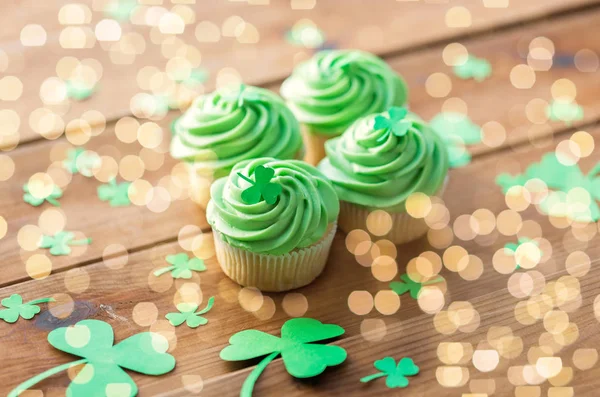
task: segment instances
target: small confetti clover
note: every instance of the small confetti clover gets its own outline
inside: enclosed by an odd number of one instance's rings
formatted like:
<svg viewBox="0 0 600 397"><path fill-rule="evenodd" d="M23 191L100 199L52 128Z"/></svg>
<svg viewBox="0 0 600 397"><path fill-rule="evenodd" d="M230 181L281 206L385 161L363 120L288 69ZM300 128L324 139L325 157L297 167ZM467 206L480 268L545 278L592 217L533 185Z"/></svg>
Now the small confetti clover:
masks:
<svg viewBox="0 0 600 397"><path fill-rule="evenodd" d="M327 367L339 365L346 360L347 353L342 347L334 345L321 345L312 343L338 337L345 332L342 327L332 324L324 324L317 320L308 318L295 318L285 322L281 329L281 338L256 330L243 330L233 335L229 340L230 345L224 348L220 354L221 359L228 361L248 360L260 357L266 356L254 369L245 380L240 393L240 397L251 397L254 386L260 375L271 361L281 354L287 372L297 378L309 378L321 374Z"/></svg>
<svg viewBox="0 0 600 397"><path fill-rule="evenodd" d="M408 291L413 299L417 299L422 288L424 286L440 283L444 281L443 277L440 276L432 280L430 280L424 283L419 283L411 279L408 274L404 274L400 276L401 281L395 281L390 283L390 288L399 295L402 295Z"/></svg>
<svg viewBox="0 0 600 397"><path fill-rule="evenodd" d="M149 332L143 332L132 336L115 345L113 328L107 323L99 320L83 320L73 326L55 329L48 334L48 341L54 348L82 359L57 366L31 378L18 386L9 393L7 397L17 397L24 391L51 376L74 367L83 365L83 367L72 380L66 391L67 396L86 396L107 395L123 397L134 397L138 392L138 388L134 381L123 369L154 376L166 374L174 369L176 362L174 357L167 353L170 344L165 337L157 333Z"/></svg>
<svg viewBox="0 0 600 397"><path fill-rule="evenodd" d="M54 302L54 298L47 298L39 299L24 303L22 297L18 294L14 294L9 297L4 299L0 303L6 308L1 310L0 311L0 319L1 319L8 323L15 323L19 317L28 320L32 319L36 314L40 313L41 309L38 305L43 303Z"/></svg>
<svg viewBox="0 0 600 397"><path fill-rule="evenodd" d="M50 250L50 254L55 256L68 255L72 252L70 246L86 245L91 244L92 240L88 238L80 240L74 240L74 233L66 231L61 231L53 236L45 235L42 236L38 245L41 248L47 249L48 247Z"/></svg>
<svg viewBox="0 0 600 397"><path fill-rule="evenodd" d="M128 194L128 190L131 183L129 182L123 182L118 185L116 181L113 177L108 184L101 185L97 188L97 192L98 196L101 201L109 201L110 206L115 207L123 206L127 206L131 204Z"/></svg>
<svg viewBox="0 0 600 397"><path fill-rule="evenodd" d="M199 85L205 82L208 78L208 73L205 69L199 68L195 68L190 71L185 78L177 78L175 81L178 83L188 87L194 87Z"/></svg>
<svg viewBox="0 0 600 397"><path fill-rule="evenodd" d="M206 307L200 311L196 312L199 306L197 304L183 303L177 305L178 313L169 313L165 316L173 326L177 327L185 322L191 328L196 328L201 325L205 325L209 322L207 319L201 316L211 310L214 304L214 297L210 297Z"/></svg>
<svg viewBox="0 0 600 397"><path fill-rule="evenodd" d="M67 158L63 161L63 165L66 170L72 174L80 173L82 175L86 177L92 177L94 169L100 166L101 162L100 158L93 152L86 151L83 147L71 148L67 153Z"/></svg>
<svg viewBox="0 0 600 397"><path fill-rule="evenodd" d="M67 80L65 84L66 88L67 97L74 100L78 101L82 101L90 97L94 92L94 87L89 87L84 84L83 83L71 80Z"/></svg>
<svg viewBox="0 0 600 397"><path fill-rule="evenodd" d="M192 276L192 271L202 272L206 270L206 267L203 260L195 257L190 260L188 255L184 253L178 253L180 254L166 256L166 261L172 266L165 267L158 270L153 273L157 277L171 271L171 276L176 279L190 279Z"/></svg>
<svg viewBox="0 0 600 397"><path fill-rule="evenodd" d="M36 207L42 205L46 201L55 206L60 207L60 203L56 200L61 198L63 193L61 189L57 186L53 185L52 191L45 197L38 197L31 194L30 189L28 184L25 184L23 187L24 192L23 199L26 203Z"/></svg>
<svg viewBox="0 0 600 397"><path fill-rule="evenodd" d="M490 76L492 72L492 68L490 62L482 58L478 58L472 55L468 55L464 61L455 65L453 69L456 76L462 79L468 79L472 78L479 82L483 81Z"/></svg>
<svg viewBox="0 0 600 397"><path fill-rule="evenodd" d="M409 111L404 107L393 107L388 110L389 119L381 115L376 116L374 120L374 127L376 130L385 129L385 133L376 140L379 142L387 140L390 134L400 137L406 135L411 128L414 128L412 121L405 119Z"/></svg>
<svg viewBox="0 0 600 397"><path fill-rule="evenodd" d="M481 132L481 128L470 120L466 115L452 112L442 112L435 116L430 123L431 128L445 143L448 151L450 167L455 168L461 167L467 165L471 160L471 155L466 149L465 145L472 145L482 142Z"/></svg>
<svg viewBox="0 0 600 397"><path fill-rule="evenodd" d="M381 372L367 376L359 380L364 383L366 383L381 377L386 377L386 386L389 388L404 388L409 385L409 381L407 377L417 375L419 372L419 367L415 365L411 358L402 358L396 366L395 360L391 357L386 357L382 359L374 362L374 367Z"/></svg>
<svg viewBox="0 0 600 397"><path fill-rule="evenodd" d="M555 100L547 107L546 111L547 117L552 121L560 121L564 122L566 126L571 126L573 122L583 120L584 116L584 112L581 106L574 102L561 100Z"/></svg>
<svg viewBox="0 0 600 397"><path fill-rule="evenodd" d="M518 239L518 243L508 243L504 246L506 253L514 256L518 248L523 244L530 242L537 246L539 245L538 241L534 240L532 240L526 237L523 237ZM521 265L517 263L515 269L517 270L521 269ZM541 251L540 249L540 253L541 255Z"/></svg>
<svg viewBox="0 0 600 397"><path fill-rule="evenodd" d="M273 177L275 172L273 169L264 167L261 165L256 168L254 172L256 181L253 181L240 173L237 174L240 177L252 185L252 186L244 190L241 195L243 201L247 204L258 204L262 199L270 205L275 204L283 189L280 184L269 182Z"/></svg>

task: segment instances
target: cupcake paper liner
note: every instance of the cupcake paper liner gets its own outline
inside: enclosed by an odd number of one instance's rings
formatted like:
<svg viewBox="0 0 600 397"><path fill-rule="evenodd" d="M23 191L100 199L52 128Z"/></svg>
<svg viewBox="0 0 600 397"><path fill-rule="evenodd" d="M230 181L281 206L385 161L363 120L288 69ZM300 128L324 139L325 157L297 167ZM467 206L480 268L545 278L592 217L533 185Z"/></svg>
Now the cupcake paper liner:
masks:
<svg viewBox="0 0 600 397"><path fill-rule="evenodd" d="M304 158L304 161L311 165L316 166L326 155L324 145L326 141L332 138L336 137L336 135L329 135L321 134L317 131L312 129L305 125L301 125L302 132L305 148L306 146L306 154Z"/></svg>
<svg viewBox="0 0 600 397"><path fill-rule="evenodd" d="M294 250L289 253L281 255L272 255L255 253L232 246L222 240L219 232L214 233L215 248L218 261L225 274L234 281L243 286L257 288L262 291L281 292L301 287L310 283L320 275L324 268L327 261L330 249L337 227L337 223L332 223L321 240L308 247Z"/></svg>
<svg viewBox="0 0 600 397"><path fill-rule="evenodd" d="M396 245L406 243L417 239L426 234L429 228L424 219L420 218L415 218L405 212L393 212L387 211L392 219L392 225L391 229L387 234L379 237L389 240ZM341 230L348 233L356 229L368 230L366 226L367 218L375 209L365 207L340 200L340 213L338 223ZM447 176L444 183L436 195L437 197L441 197L449 180ZM382 221L376 219L374 223L378 223ZM381 209L385 211L385 207Z"/></svg>

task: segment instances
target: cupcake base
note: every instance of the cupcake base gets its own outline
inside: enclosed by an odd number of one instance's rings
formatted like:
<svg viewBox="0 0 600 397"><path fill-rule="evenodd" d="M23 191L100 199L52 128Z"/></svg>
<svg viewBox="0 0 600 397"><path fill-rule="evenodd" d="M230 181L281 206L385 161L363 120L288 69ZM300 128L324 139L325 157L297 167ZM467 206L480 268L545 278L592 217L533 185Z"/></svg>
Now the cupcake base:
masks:
<svg viewBox="0 0 600 397"><path fill-rule="evenodd" d="M294 250L289 253L281 255L271 255L255 253L229 245L221 239L220 233L214 232L215 249L218 261L224 273L235 282L243 286L257 288L262 291L275 292L286 291L307 285L319 276L325 267L333 239L338 225L332 222L328 228L323 238L316 243L308 247Z"/></svg>
<svg viewBox="0 0 600 397"><path fill-rule="evenodd" d="M304 161L311 165L316 166L326 155L324 145L326 141L330 139L336 137L329 135L323 135L316 132L304 125L302 127L302 132L305 148L306 146L306 153L304 159Z"/></svg>

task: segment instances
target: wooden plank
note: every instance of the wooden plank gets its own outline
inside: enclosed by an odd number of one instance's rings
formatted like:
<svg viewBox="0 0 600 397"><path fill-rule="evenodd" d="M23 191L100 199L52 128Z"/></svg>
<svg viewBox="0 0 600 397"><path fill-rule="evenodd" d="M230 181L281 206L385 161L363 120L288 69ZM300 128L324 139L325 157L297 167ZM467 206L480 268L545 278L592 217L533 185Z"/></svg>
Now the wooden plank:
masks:
<svg viewBox="0 0 600 397"><path fill-rule="evenodd" d="M528 126L528 121L518 118L520 129L514 126L504 104L504 98L518 96L520 103L527 102L528 98L545 97L549 95L548 84L563 77L577 83L578 99L586 108L586 118L598 117L598 98L596 94L600 88L600 81L595 80L597 73L591 77L572 68L552 68L541 77L544 83L527 92L516 92L507 77L510 69L516 62L509 61L498 54L513 54L521 33L514 32L486 39L482 45L472 42L477 55L491 58L496 72L490 80L474 88L473 83L454 80L455 84L454 96L464 98L469 107L469 114L477 123L494 120L503 124L507 132L506 144L527 140L527 135L524 131ZM45 171L50 163L49 159L55 142L44 141L31 146L17 149L9 153L15 164L16 174L8 181L13 182L0 187L0 208L6 208L9 232L0 249L0 253L9 265L0 284L5 285L28 278L23 264L30 254L23 256L17 241L17 232L25 225L35 225L44 207L33 210L23 202L21 187L33 173ZM98 202L95 192L96 182L77 177L72 180L65 196L61 201L67 214L69 228L84 231L97 242L78 258L53 258L53 269L58 270L65 266L71 267L80 262L95 261L102 254L96 250L112 241L115 237L105 219L104 204ZM174 214L193 214L198 221L190 222L206 228L203 217L188 200L175 200L166 212L157 214L135 207L126 208L109 214L118 214L136 238L128 240L122 244L128 250L175 238L179 229ZM445 70L438 50L430 50L421 54L393 61L392 65L406 76L413 94L412 110L428 118L440 110L444 100L431 98L423 89L423 80L432 73ZM588 32L598 30L595 20L600 19L600 12L594 12L587 16L567 18L560 23L544 23L527 29L525 35L534 37L546 35L554 39L561 37L560 43L572 43L557 48L574 53L580 37L592 37ZM139 154L141 147L138 143L128 144L114 138L114 125L110 125L100 136L92 138L85 146L89 150L105 150L118 160L129 154ZM151 159L164 157L164 163L156 172L147 172L153 182L172 172L177 163L167 155L150 155ZM565 128L560 123L553 123L549 125L535 125L535 129L550 135ZM156 123L163 128L163 136L166 144L168 126L174 114L170 114L167 118ZM71 215L72 208L84 208L84 202L87 214L86 218L77 216L80 212L76 211ZM484 145L475 148L476 154L491 149ZM165 227L146 229L149 224L161 224ZM600 44L588 43L591 47L600 52ZM91 210L87 209L88 203L98 203L93 206ZM278 86L271 86L274 90L278 91ZM487 106L477 106L483 102Z"/></svg>
<svg viewBox="0 0 600 397"><path fill-rule="evenodd" d="M221 0L210 4L212 8L178 5L194 12L196 21L188 25L179 37L184 43L198 49L202 56L201 66L212 75L205 87L212 89L218 72L225 67L234 68L249 84L260 85L287 77L296 61L309 55L310 51L290 45L285 41L284 33L299 20L305 18L311 19L325 32L329 46L344 48L358 48L380 54L407 50L433 42L445 41L461 36L563 12L570 9L597 5L598 0L561 0L513 2L504 8L505 0L492 0L483 3L479 0L463 0L451 3L400 2L392 0L383 0L368 13L364 13L364 3L359 0L343 1L317 2L313 8L291 10L289 1L274 1L265 6ZM98 61L102 69L99 90L88 100L81 102L73 101L66 106L48 106L55 110L62 120L44 132L43 136L57 136L69 121L79 118L86 110L95 109L109 121L129 113L131 98L144 91L135 77L144 66L152 66L164 71L167 63L174 56L170 52L164 53L159 45L148 39L152 29L157 36L157 28L127 24L122 33L140 34L145 40L145 51L135 56L110 54L110 43L96 42L93 48L66 49L59 39L64 27L54 19L48 23L43 17L58 14L62 2L47 2L42 11L30 15L9 7L6 15L20 22L11 21L10 26L17 26L3 41L0 36L0 48L16 60L8 64L7 74L28 76L23 82L23 92L18 101L11 103L10 109L15 111L21 120L20 139L21 143L40 138L40 128L32 129L27 121L33 111L44 106L40 93L40 87L45 80L56 75L56 65L64 56L74 56L81 60L88 58ZM261 36L257 43L239 43L236 38L225 37L216 43L198 42L195 36L195 25L201 21L208 21L221 28L226 18L235 14L254 26ZM40 24L46 28L47 43L40 47L22 47L15 33L28 23ZM84 4L91 13L91 20L83 26L92 30L105 15L101 10L93 10L88 0ZM7 139L2 145L10 148L12 141ZM261 62L256 62L259 53Z"/></svg>
<svg viewBox="0 0 600 397"><path fill-rule="evenodd" d="M153 395L170 392L180 396L189 393L183 383L202 378L206 388L202 394L235 396L251 365L223 363L217 353L225 346L230 335L243 329L255 328L274 333L289 316L282 309L285 294L264 294L262 308L253 315L240 306L238 299L250 310L255 301L221 273L214 257L211 235L207 234L194 244L198 255L206 259L208 271L195 276L187 286L183 280L172 283L167 275L157 280L151 273L164 264L164 256L183 250L178 243L166 244L130 255L127 264L106 266L103 262L0 289L0 297L19 292L28 299L57 294L59 302L50 312L72 314L59 322L46 314L31 322L21 321L12 326L0 327L0 344L11 343L10 356L0 350L6 370L0 375L0 391L7 392L25 374L30 375L67 361L67 357L42 342L48 330L87 318L99 318L112 323L119 341L135 331L147 330L157 312L160 321L150 326L151 330L164 331L173 337L172 330L161 320L183 293L186 297L199 286L203 297L216 296L215 308L207 316L210 324L197 330L178 328L174 333L177 345L172 349L179 362L175 372L160 379L133 375L143 394ZM374 296L378 291L387 289L388 282L374 279L370 268L361 266L347 250L343 235L338 234L334 241L329 263L323 275L312 284L296 291L306 297L306 316L341 325L347 330L346 338L335 342L348 347L351 361L317 380L317 388L312 382L298 383L281 374L281 363L276 362L258 383L257 395L272 393L275 377L280 383L280 392L293 395L330 395L336 391L359 390L354 383L361 376L371 373L371 363L385 354L412 356L423 368L423 375L415 380L416 387L406 389L412 395L430 386L433 368L439 365L431 356L440 341L468 341L474 344L480 340L464 339L470 335L459 333L442 338L433 331L431 315L424 315L416 301L402 295L400 308L394 315L382 316L374 309L366 316L358 316L349 310L348 297L353 291L367 291ZM494 252L517 238L491 233L492 238L453 242L481 259L485 270L478 279L469 282L444 268L441 274L447 279L446 303L469 300L479 313L482 322L474 335L478 336L492 325L511 326L516 333L522 329L515 320L509 303L516 304L517 300L506 294L507 276L498 273L489 265ZM519 166L523 168L555 147L551 146L485 158L461 169L452 171L445 201L452 219L485 207L496 216L506 209L504 196L494 182L497 173ZM535 222L552 246L551 259L535 268L549 281L564 273L565 258L575 249L584 251L593 259L599 254L598 233L586 245L569 239L570 230L550 227L547 218L531 208L521 214L530 226ZM597 287L590 288L598 274L594 269L588 277L581 279L584 304L572 317L584 331L583 321L596 323L588 307ZM423 239L398 248L397 263L401 274L409 260L432 248ZM364 341L363 319L384 321L387 332L380 343ZM68 385L66 376L57 376L39 386L44 390ZM591 156L581 160L582 170L587 171L597 160ZM150 302L144 311L133 310L140 302ZM364 390L381 391L381 383ZM600 136L600 128L591 134L597 140ZM301 311L303 304L286 307ZM68 310L70 301L76 310ZM525 334L517 334L527 340Z"/></svg>

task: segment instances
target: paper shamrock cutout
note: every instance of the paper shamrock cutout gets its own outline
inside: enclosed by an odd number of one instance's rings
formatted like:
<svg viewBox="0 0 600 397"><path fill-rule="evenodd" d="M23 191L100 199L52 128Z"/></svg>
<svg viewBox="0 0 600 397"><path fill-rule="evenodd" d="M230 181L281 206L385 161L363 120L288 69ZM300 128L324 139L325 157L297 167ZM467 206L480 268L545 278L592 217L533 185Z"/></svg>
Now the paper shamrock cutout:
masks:
<svg viewBox="0 0 600 397"><path fill-rule="evenodd" d="M62 197L63 192L58 186L54 185L49 195L45 197L38 197L31 194L28 184L24 184L23 187L24 192L23 199L26 203L36 207L42 205L46 201L55 206L59 207L60 203L56 200Z"/></svg>
<svg viewBox="0 0 600 397"><path fill-rule="evenodd" d="M415 365L411 358L402 358L396 366L395 360L391 357L386 357L382 359L374 362L374 367L381 372L360 379L361 382L365 383L381 377L386 377L386 386L389 388L404 388L408 386L409 382L407 378L409 376L416 376L419 372L419 367Z"/></svg>
<svg viewBox="0 0 600 397"><path fill-rule="evenodd" d="M320 345L311 343L330 339L344 334L344 329L336 325L330 324L324 324L317 320L306 318L294 318L285 322L281 329L281 338L256 330L244 330L233 335L229 341L230 345L221 350L220 356L223 360L232 361L246 360L266 356L255 368L244 382L241 390L240 397L248 397L252 395L254 385L260 375L271 361L281 354L286 369L289 374L297 378L309 378L320 374L329 366L335 366L341 364L347 357L346 351L341 347L333 345Z"/></svg>
<svg viewBox="0 0 600 397"><path fill-rule="evenodd" d="M302 46L308 48L318 48L324 45L326 40L324 32L320 29L311 21L305 20L301 20L295 24L292 28L285 33L285 38L288 43L297 46Z"/></svg>
<svg viewBox="0 0 600 397"><path fill-rule="evenodd" d="M244 190L241 195L243 201L247 204L256 204L263 199L269 204L275 204L283 189L281 185L277 183L270 182L274 175L275 171L272 169L259 165L254 171L256 183L239 172L238 174L240 177L252 185L252 186Z"/></svg>
<svg viewBox="0 0 600 397"><path fill-rule="evenodd" d="M113 207L123 206L127 206L131 204L128 194L128 190L131 183L129 182L123 182L118 185L116 181L113 177L108 184L101 185L97 188L97 192L98 196L101 201L109 201L109 204Z"/></svg>
<svg viewBox="0 0 600 397"><path fill-rule="evenodd" d="M595 200L600 200L600 163L597 163L587 175L583 173L577 164L571 165L566 165L560 162L556 156L555 152L551 152L544 155L540 162L530 164L524 173L517 175L501 174L497 176L496 182L505 194L514 186L524 186L530 179L539 179L544 182L551 191L537 206L543 213L558 216L567 216L574 220L586 222L600 220L600 208ZM589 198L576 199L580 196L568 198L568 193L575 188L580 188L588 192Z"/></svg>
<svg viewBox="0 0 600 397"><path fill-rule="evenodd" d="M462 79L468 79L472 78L479 82L484 80L491 75L492 69L490 62L482 58L478 58L472 55L468 55L464 60L464 62L456 64L453 69L456 76Z"/></svg>
<svg viewBox="0 0 600 397"><path fill-rule="evenodd" d="M22 297L18 294L14 294L9 297L3 299L0 303L6 308L0 310L0 319L1 319L8 323L15 323L19 317L28 320L32 319L36 314L40 313L41 309L38 305L43 303L54 302L54 298L47 298L39 299L24 303Z"/></svg>
<svg viewBox="0 0 600 397"><path fill-rule="evenodd" d="M409 274L404 274L400 276L401 281L395 281L390 283L390 288L399 295L402 295L408 291L413 299L417 299L420 292L423 286L435 284L444 281L443 277L440 276L432 280L422 283L417 282L410 278Z"/></svg>
<svg viewBox="0 0 600 397"><path fill-rule="evenodd" d="M160 334L149 332L145 332L134 335L113 346L114 334L112 328L108 323L97 320L83 320L71 327L55 329L48 334L48 342L57 349L76 356L82 357L82 359L55 367L26 381L10 392L8 397L17 397L20 393L52 375L78 365L86 364L69 385L66 391L66 396L91 396L106 395L124 397L131 397L137 395L138 389L131 377L122 369L129 370L148 375L163 375L173 370L176 364L174 357L167 353L169 345L167 339Z"/></svg>
<svg viewBox="0 0 600 397"><path fill-rule="evenodd" d="M205 69L201 68L195 68L188 72L187 70L182 71L187 75L184 77L177 77L175 81L186 86L190 87L194 87L205 82L208 78L208 73Z"/></svg>
<svg viewBox="0 0 600 397"><path fill-rule="evenodd" d="M188 255L184 253L181 253L167 256L166 261L172 266L161 268L154 272L154 275L158 277L170 271L173 278L190 279L192 276L192 271L201 272L207 270L203 260L195 257L190 260Z"/></svg>
<svg viewBox="0 0 600 397"><path fill-rule="evenodd" d="M383 141L387 139L390 133L398 137L406 135L413 125L412 121L405 119L409 111L404 107L393 107L388 110L389 119L381 115L377 115L374 120L374 127L376 130L385 129L386 133L379 137L377 141Z"/></svg>
<svg viewBox="0 0 600 397"><path fill-rule="evenodd" d="M101 165L101 161L96 153L88 151L81 147L80 147L70 149L67 153L67 158L63 161L63 165L67 171L73 174L79 173L84 176L89 177L93 176L93 170Z"/></svg>
<svg viewBox="0 0 600 397"><path fill-rule="evenodd" d="M38 245L41 248L50 248L50 254L55 256L64 255L68 255L72 252L70 246L83 245L91 244L92 241L90 237L82 240L74 240L74 233L66 231L61 231L54 235L55 236L43 235L41 238Z"/></svg>
<svg viewBox="0 0 600 397"><path fill-rule="evenodd" d="M539 244L537 240L532 240L526 237L523 237L518 239L518 243L508 243L504 245L505 250L508 253L514 256L518 248L523 244L530 242L537 246L539 246ZM520 264L517 263L516 268L516 270L521 269ZM542 253L540 249L540 254Z"/></svg>
<svg viewBox="0 0 600 397"><path fill-rule="evenodd" d="M450 167L455 168L461 167L469 163L471 159L471 155L466 149L466 145L472 145L482 142L481 128L475 124L464 114L452 112L443 112L436 115L430 122L430 128L439 136L440 136L446 145L449 157Z"/></svg>
<svg viewBox="0 0 600 397"><path fill-rule="evenodd" d="M180 313L169 313L165 316L173 326L179 326L185 322L191 328L197 328L198 326L207 324L208 320L201 316L211 310L214 304L214 297L210 297L206 307L200 311L196 312L199 306L196 304L182 303L176 306Z"/></svg>
<svg viewBox="0 0 600 397"><path fill-rule="evenodd" d="M551 121L563 121L568 127L575 121L579 121L583 120L584 116L584 112L582 107L576 103L572 101L568 100L562 100L553 100L548 106L546 110L546 114Z"/></svg>
<svg viewBox="0 0 600 397"><path fill-rule="evenodd" d="M67 80L65 83L66 89L66 93L68 98L80 101L84 100L90 97L94 92L94 87L90 87L81 82L76 81L72 80Z"/></svg>
<svg viewBox="0 0 600 397"><path fill-rule="evenodd" d="M105 9L105 13L112 18L118 21L124 22L129 20L130 16L133 11L138 5L138 0L114 0L108 4Z"/></svg>

